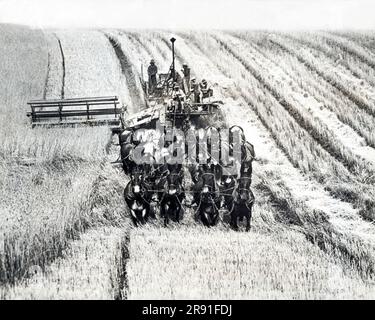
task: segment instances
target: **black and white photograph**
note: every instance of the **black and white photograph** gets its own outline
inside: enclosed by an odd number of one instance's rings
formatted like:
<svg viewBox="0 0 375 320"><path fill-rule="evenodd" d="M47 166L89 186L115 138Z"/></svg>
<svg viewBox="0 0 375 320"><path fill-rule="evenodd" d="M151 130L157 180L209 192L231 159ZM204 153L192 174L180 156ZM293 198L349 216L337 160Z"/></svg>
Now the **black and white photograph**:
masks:
<svg viewBox="0 0 375 320"><path fill-rule="evenodd" d="M375 2L367 0L67 0L0 0L0 300L141 300L135 319L153 319L156 315L174 318L183 315L200 315L202 319L217 316L233 317L237 311L231 300L374 300L375 294ZM189 301L181 308L169 303L177 300Z"/></svg>

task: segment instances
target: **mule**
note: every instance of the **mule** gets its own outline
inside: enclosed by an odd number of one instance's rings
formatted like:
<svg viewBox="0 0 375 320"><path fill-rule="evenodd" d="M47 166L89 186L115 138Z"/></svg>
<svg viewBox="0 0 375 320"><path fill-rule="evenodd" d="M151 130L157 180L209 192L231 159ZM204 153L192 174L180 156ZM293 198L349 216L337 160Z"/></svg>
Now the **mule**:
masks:
<svg viewBox="0 0 375 320"><path fill-rule="evenodd" d="M234 204L233 195L236 185L236 176L232 175L226 175L226 174L222 176L220 188L220 193L222 197L221 200L221 208L224 208L228 211L229 215L234 208Z"/></svg>
<svg viewBox="0 0 375 320"><path fill-rule="evenodd" d="M164 219L164 224L166 227L169 223L170 218L176 222L180 222L182 215L181 215L183 208L182 203L185 198L185 192L182 183L182 175L178 172L170 172L166 177L164 176L159 182L159 188L164 191L161 195L160 204L160 214Z"/></svg>
<svg viewBox="0 0 375 320"><path fill-rule="evenodd" d="M135 169L136 165L136 164L132 158L133 148L134 150L134 145L131 143L126 142L121 145L121 150L120 152L122 164L123 169L125 174L132 174L132 171Z"/></svg>
<svg viewBox="0 0 375 320"><path fill-rule="evenodd" d="M195 216L196 218L200 218L201 221L205 226L210 227L216 225L219 217L219 211L220 199L214 173L210 172L205 172L201 174L198 182L194 185L194 198L193 202L197 203L198 205Z"/></svg>
<svg viewBox="0 0 375 320"><path fill-rule="evenodd" d="M119 144L121 145L125 143L133 143L133 132L132 130L124 129L119 135Z"/></svg>
<svg viewBox="0 0 375 320"><path fill-rule="evenodd" d="M132 174L131 179L125 188L124 193L125 202L126 202L130 210L132 220L135 225L142 224L146 223L148 219L150 211L150 202L146 200L148 197L147 191L144 185L143 174L142 170L137 169Z"/></svg>
<svg viewBox="0 0 375 320"><path fill-rule="evenodd" d="M234 191L234 198L233 200L234 204L233 208L231 212L231 227L235 230L239 230L238 223L238 219L243 220L241 219L246 218L246 231L250 231L251 225L252 209L255 199L254 195L250 188L251 182L251 177L239 177L237 185Z"/></svg>

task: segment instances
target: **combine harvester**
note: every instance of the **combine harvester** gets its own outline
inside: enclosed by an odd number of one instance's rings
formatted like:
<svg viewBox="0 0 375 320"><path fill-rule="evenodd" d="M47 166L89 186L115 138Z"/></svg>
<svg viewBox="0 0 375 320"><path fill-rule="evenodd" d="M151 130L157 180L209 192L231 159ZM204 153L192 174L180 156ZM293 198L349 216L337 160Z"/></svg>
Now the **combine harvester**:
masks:
<svg viewBox="0 0 375 320"><path fill-rule="evenodd" d="M230 218L232 228L238 229L237 220L247 219L246 230L250 229L251 214L254 197L250 189L252 168L252 162L255 156L253 146L245 140L242 128L235 126L228 128L228 140L225 140L222 131L210 126L204 130L207 123L220 118L220 106L222 102L213 100L213 90L208 87L205 90L191 78L189 66L183 65L183 77L176 71L174 43L176 39L171 38L172 56L172 63L168 73L160 74L150 82L141 78L141 82L146 99L146 109L128 116L125 108L119 106L119 102L117 96L51 100L33 100L28 103L31 109L28 113L32 126L48 126L105 125L110 127L113 133L118 135L121 148L119 160L125 173L132 177L124 191L124 198L130 210L132 219L135 224L144 223L151 217L156 217L157 210L167 226L170 218L178 222L186 210L185 195L191 192L192 198L188 207L195 207L194 217L201 220L205 226L212 226L216 224L223 209ZM194 140L199 142L192 148L198 152L191 161L186 161L186 155L181 162L167 161L174 158L175 149L188 150L189 146L175 135L176 131L185 133L194 131ZM153 153L148 154L143 146L151 142L149 132L154 132L163 128L158 138L169 135L172 139L157 150L158 157ZM184 168L188 169L193 186L190 191L184 189ZM226 170L229 161L223 161L224 148L228 151L233 166L237 165L236 172ZM202 131L207 140L203 148L199 139ZM234 134L238 136L237 149ZM213 138L216 134L217 139L215 147ZM141 151L136 158L136 150ZM195 130L197 126L202 128Z"/></svg>
<svg viewBox="0 0 375 320"><path fill-rule="evenodd" d="M172 64L168 73L164 74L159 74L159 80L152 92L150 91L148 82L141 78L142 85L146 99L146 109L131 115L126 115L125 108L119 106L119 101L117 96L100 97L91 97L64 99L38 100L32 100L27 103L32 110L26 114L31 120L32 127L41 126L46 126L48 127L59 126L91 125L95 126L102 125L110 126L114 132L118 133L125 129L152 128L157 120L163 125L179 127L183 125L189 125L190 120L196 119L202 116L209 116L218 113L220 101L203 103L193 102L190 98L188 102L181 105L176 104L176 109L170 102L174 94L174 88L179 84L184 93L189 96L191 92L190 83L190 70L184 65L186 72L183 79L178 80L179 75L175 68L175 56L174 45L175 39L172 37ZM212 96L209 92L207 96Z"/></svg>

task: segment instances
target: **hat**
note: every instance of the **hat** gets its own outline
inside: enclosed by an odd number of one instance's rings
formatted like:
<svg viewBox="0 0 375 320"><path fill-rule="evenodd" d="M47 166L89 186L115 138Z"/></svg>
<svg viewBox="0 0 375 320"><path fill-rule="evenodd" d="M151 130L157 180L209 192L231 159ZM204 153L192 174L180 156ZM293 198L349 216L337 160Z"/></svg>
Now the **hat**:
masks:
<svg viewBox="0 0 375 320"><path fill-rule="evenodd" d="M155 63L154 59L151 59L150 63L152 64Z"/></svg>
<svg viewBox="0 0 375 320"><path fill-rule="evenodd" d="M203 78L202 83L206 83L208 82L204 79Z"/></svg>

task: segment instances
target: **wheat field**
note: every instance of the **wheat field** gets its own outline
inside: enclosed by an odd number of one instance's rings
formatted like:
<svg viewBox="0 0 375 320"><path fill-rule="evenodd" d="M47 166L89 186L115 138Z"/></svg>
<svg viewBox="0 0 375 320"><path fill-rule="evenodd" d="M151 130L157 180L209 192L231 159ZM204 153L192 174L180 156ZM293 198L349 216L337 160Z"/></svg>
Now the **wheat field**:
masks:
<svg viewBox="0 0 375 320"><path fill-rule="evenodd" d="M288 33L259 31L247 32L214 31L210 32L131 30L43 30L11 25L0 25L0 251L0 299L368 299L375 299L375 34L370 32L310 32ZM187 211L181 224L173 223L166 229L159 220L137 229L131 224L122 193L129 178L117 167L110 164L118 157L117 139L107 127L32 129L26 114L29 99L117 95L130 113L142 110L144 98L139 77L150 59L154 59L160 70L167 71L171 57L169 42L171 35L176 38L177 69L188 62L194 76L210 81L217 97L223 101L222 113L226 124L242 126L257 155L253 173L253 188L256 198L251 233L235 232L223 221L213 228L205 228L192 219L192 212Z"/></svg>

